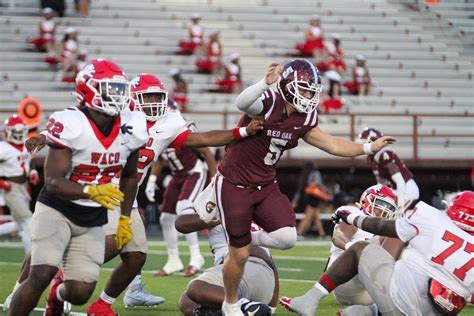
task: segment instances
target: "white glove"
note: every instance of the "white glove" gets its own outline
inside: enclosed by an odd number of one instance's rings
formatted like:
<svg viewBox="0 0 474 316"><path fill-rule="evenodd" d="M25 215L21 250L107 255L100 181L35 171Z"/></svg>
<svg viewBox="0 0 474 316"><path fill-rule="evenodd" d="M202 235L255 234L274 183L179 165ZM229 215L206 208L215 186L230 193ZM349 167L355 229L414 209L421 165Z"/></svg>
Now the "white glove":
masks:
<svg viewBox="0 0 474 316"><path fill-rule="evenodd" d="M156 184L156 178L158 178L154 175L150 175L150 176L145 189L145 193L147 198L150 202L155 202L155 191L158 190L158 186Z"/></svg>

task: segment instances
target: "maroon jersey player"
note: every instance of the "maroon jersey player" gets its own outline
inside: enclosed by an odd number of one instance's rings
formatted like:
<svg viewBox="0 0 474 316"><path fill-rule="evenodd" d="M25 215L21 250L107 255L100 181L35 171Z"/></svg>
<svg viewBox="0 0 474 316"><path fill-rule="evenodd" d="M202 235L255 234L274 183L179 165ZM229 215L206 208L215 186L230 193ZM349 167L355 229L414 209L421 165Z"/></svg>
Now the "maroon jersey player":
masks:
<svg viewBox="0 0 474 316"><path fill-rule="evenodd" d="M318 70L307 60L294 60L282 66L274 63L269 66L265 79L243 91L236 99L236 106L245 113L239 123L241 127L248 122L252 116L264 118L264 129L251 138L235 142L228 146L217 176L214 183L218 210L229 241L229 255L223 267L225 294L223 310L226 315L242 315L237 302L237 290L249 252L251 242L257 245L285 249L293 247L296 241L295 217L291 204L286 196L281 193L275 179L276 166L283 152L298 145L298 140L302 139L311 145L337 156L351 157L376 152L395 140L391 137L383 137L372 143L364 145L331 136L319 129L316 109L322 89L321 80ZM249 231L252 219L264 229L251 235ZM278 81L276 92L269 86Z"/></svg>
<svg viewBox="0 0 474 316"><path fill-rule="evenodd" d="M386 147L376 153L367 156L367 163L373 172L378 183L385 184L390 186L395 189L400 213L404 212L408 209L415 205L419 198L419 189L414 179L413 174L392 149ZM359 138L362 142L367 143L373 142L383 136L381 132L373 128L366 128L359 134Z"/></svg>

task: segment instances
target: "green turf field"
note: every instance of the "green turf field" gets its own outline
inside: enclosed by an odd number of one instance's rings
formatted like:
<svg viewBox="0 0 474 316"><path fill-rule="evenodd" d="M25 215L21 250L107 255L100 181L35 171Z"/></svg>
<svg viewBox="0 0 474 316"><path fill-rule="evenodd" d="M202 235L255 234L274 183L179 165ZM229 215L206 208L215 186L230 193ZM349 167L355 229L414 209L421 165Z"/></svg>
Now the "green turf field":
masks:
<svg viewBox="0 0 474 316"><path fill-rule="evenodd" d="M271 251L278 265L281 281L280 295L291 296L300 295L313 286L314 282L323 270L328 254L329 247L325 245L308 245L306 241L290 250L284 251ZM162 242L152 242L149 255L144 268L143 279L146 284L145 287L148 291L166 298L166 303L154 308L125 308L122 302L122 295L114 305L114 309L121 315L179 315L177 301L190 279L185 278L181 275L159 278L153 277L152 272L162 266L166 259L166 251ZM14 284L23 258L23 250L20 243L9 245L5 243L0 243L0 302L3 302ZM335 315L336 311L340 306L335 301L331 295L322 302L317 315ZM91 301L97 298L115 264L115 261L107 264L103 267L98 285ZM200 247L205 255L207 267L212 265L211 253L203 240ZM183 263L187 264L189 259L186 246L181 241L180 246ZM280 307L276 310L278 315L295 315ZM474 315L474 308L465 309L463 315ZM39 303L38 307L44 307L46 298L44 294ZM75 312L84 312L85 307L73 307ZM0 315L5 315L0 308ZM42 315L38 312L31 315Z"/></svg>

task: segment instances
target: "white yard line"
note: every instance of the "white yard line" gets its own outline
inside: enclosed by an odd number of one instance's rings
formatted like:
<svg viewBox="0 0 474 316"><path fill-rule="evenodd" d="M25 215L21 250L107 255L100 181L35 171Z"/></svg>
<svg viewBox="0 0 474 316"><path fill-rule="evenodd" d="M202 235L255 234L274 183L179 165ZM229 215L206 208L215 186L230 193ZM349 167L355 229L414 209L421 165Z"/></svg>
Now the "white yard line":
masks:
<svg viewBox="0 0 474 316"><path fill-rule="evenodd" d="M87 314L85 313L73 312L71 312L67 315L76 316L87 316ZM45 308L35 308L34 311L41 312L45 312ZM4 304L0 304L0 308L3 308Z"/></svg>

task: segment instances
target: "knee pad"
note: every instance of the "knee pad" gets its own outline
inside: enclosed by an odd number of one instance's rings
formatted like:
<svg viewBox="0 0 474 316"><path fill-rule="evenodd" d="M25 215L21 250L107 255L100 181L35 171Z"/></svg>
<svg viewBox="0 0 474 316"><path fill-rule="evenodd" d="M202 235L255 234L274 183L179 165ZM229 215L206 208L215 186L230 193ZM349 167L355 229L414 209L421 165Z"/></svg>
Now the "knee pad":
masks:
<svg viewBox="0 0 474 316"><path fill-rule="evenodd" d="M297 232L295 227L284 227L269 233L270 236L274 242L276 244L278 249L284 249L282 250L289 249L293 247L294 247L297 241Z"/></svg>
<svg viewBox="0 0 474 316"><path fill-rule="evenodd" d="M174 224L177 216L174 214L173 214L162 212L160 216L160 223L162 227L167 226L165 227L173 226L174 228Z"/></svg>
<svg viewBox="0 0 474 316"><path fill-rule="evenodd" d="M176 213L177 215L190 214L194 214L195 212L193 206L193 202L187 199L185 199L177 202L176 207Z"/></svg>

